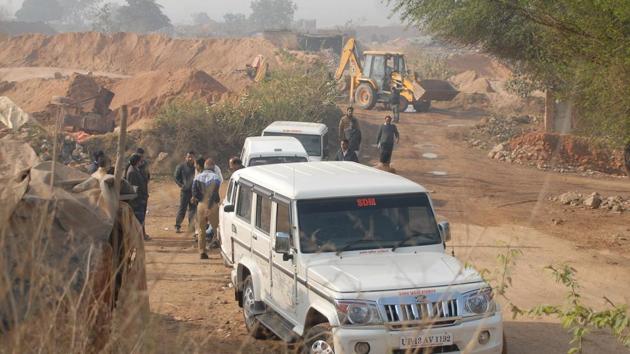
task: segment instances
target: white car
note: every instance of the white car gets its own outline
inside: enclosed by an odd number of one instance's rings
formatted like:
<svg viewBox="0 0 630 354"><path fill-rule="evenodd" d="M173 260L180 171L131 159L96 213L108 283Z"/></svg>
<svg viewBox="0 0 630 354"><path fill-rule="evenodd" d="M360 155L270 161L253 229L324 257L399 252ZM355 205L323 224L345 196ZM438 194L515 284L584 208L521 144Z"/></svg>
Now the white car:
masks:
<svg viewBox="0 0 630 354"><path fill-rule="evenodd" d="M500 309L493 299L492 290L476 271L445 253L445 243L451 238L448 222L437 223L430 196L423 187L407 179L352 162L310 162L304 163L267 165L238 170L231 178L222 208L220 226L228 232L221 232L221 252L226 264L231 267L236 299L242 307L247 328L254 337L263 338L268 329L286 342L301 343L305 353L398 353L417 352L430 347L433 353L501 353L503 349L503 327Z"/></svg>
<svg viewBox="0 0 630 354"><path fill-rule="evenodd" d="M268 136L266 137L249 137L245 140L241 154L241 159L245 167L281 163L305 162L309 160L309 156L299 140L295 138L286 136Z"/></svg>
<svg viewBox="0 0 630 354"><path fill-rule="evenodd" d="M289 136L297 138L302 144L310 157L310 161L319 161L328 157L328 129L326 125L321 123L302 122L290 121L277 121L272 123L263 130L262 136Z"/></svg>

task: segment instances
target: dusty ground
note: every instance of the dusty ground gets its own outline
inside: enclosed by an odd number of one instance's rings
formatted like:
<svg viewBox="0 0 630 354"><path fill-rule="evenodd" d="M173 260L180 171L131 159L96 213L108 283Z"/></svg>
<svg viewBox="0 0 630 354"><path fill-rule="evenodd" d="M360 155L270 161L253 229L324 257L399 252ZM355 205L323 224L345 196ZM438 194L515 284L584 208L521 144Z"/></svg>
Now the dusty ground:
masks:
<svg viewBox="0 0 630 354"><path fill-rule="evenodd" d="M564 209L547 200L547 196L560 194L568 190L630 195L629 179L588 178L550 173L489 160L482 152L470 149L458 140L456 132L464 125L472 124L480 117L460 112L435 109L429 114L404 113L399 126L402 134L401 143L394 155L394 166L400 174L421 183L431 190L439 215L452 221L454 236L448 249L465 261L470 261L480 268L495 269L495 255L505 252L505 244L523 251L514 272L514 287L507 293L515 304L524 307L545 303L562 303L565 289L555 283L543 267L552 264L566 263L576 268L585 302L598 308L605 306L603 295L618 303L630 303L630 283L627 278L630 261L627 245L615 246L610 241L613 234L630 235L630 213L616 214ZM200 261L188 234L174 234L173 228L178 192L171 180L153 182L148 219L148 231L155 239L147 244L150 297L158 343L154 349L158 352L205 352L220 353L279 352L282 345L275 340L253 341L246 335L241 314L228 283L229 270L224 267L217 251L212 251L210 261ZM557 320L529 318L513 319L505 313L509 353L565 353L570 339ZM358 112L364 133L363 162L373 165L377 150L370 144L384 112ZM593 333L585 345L587 353L627 353L613 338L602 333ZM437 159L426 159L421 155L427 152L436 153ZM437 176L430 171L445 171L447 175ZM554 220L563 220L562 225L555 225Z"/></svg>

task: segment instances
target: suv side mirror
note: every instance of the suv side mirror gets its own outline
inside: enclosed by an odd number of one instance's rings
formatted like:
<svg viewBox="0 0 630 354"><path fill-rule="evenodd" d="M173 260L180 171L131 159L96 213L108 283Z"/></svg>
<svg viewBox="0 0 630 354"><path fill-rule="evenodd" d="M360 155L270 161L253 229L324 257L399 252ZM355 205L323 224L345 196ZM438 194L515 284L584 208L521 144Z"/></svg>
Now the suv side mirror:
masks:
<svg viewBox="0 0 630 354"><path fill-rule="evenodd" d="M284 232L277 232L275 235L274 250L276 253L283 254L283 260L288 260L290 257L291 243L289 234Z"/></svg>
<svg viewBox="0 0 630 354"><path fill-rule="evenodd" d="M445 243L451 241L451 235L450 226L449 222L446 221L438 223L438 229L440 233L443 242Z"/></svg>
<svg viewBox="0 0 630 354"><path fill-rule="evenodd" d="M234 212L235 208L235 206L231 204L229 204L224 206L224 212L225 212L229 213Z"/></svg>

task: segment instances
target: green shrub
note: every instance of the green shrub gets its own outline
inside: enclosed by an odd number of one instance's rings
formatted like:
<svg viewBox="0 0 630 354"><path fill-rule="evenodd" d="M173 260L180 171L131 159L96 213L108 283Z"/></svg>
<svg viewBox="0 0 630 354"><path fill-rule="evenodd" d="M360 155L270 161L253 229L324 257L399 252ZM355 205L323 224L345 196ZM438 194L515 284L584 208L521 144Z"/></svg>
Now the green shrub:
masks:
<svg viewBox="0 0 630 354"><path fill-rule="evenodd" d="M335 85L322 67L308 68L297 66L290 69L273 72L267 79L250 88L243 96L226 100L209 107L205 102L176 100L164 106L157 116L155 128L152 132L162 143L162 150L180 156L190 149L207 156L214 156L222 166L230 156L238 154L246 137L260 135L263 129L272 122L280 120L315 122L321 122L331 127L336 125L341 113L334 100L336 95ZM330 142L336 141L336 136L330 136ZM331 134L335 133L336 129L331 129Z"/></svg>

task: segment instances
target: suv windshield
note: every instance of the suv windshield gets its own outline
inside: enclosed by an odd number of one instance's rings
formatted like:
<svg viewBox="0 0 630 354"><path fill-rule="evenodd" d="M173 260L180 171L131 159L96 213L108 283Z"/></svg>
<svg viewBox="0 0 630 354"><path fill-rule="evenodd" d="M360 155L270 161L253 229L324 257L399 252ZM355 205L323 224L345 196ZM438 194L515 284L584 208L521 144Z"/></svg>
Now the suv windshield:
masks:
<svg viewBox="0 0 630 354"><path fill-rule="evenodd" d="M305 149L309 156L321 156L321 150L322 152L321 143L321 136L317 135L300 134L296 134L280 132L265 132L263 136L288 136L293 137L299 140Z"/></svg>
<svg viewBox="0 0 630 354"><path fill-rule="evenodd" d="M270 157L264 157L252 158L249 162L249 167L263 165L276 164L283 163L306 162L308 161L306 157L302 156L274 156Z"/></svg>
<svg viewBox="0 0 630 354"><path fill-rule="evenodd" d="M313 200L302 200L297 202L298 208L300 235L300 247L302 253L328 252L384 248L390 248L398 246L402 241L409 240L404 243L405 247L438 244L442 242L432 210L427 195L423 193L387 196L370 196L323 199Z"/></svg>

